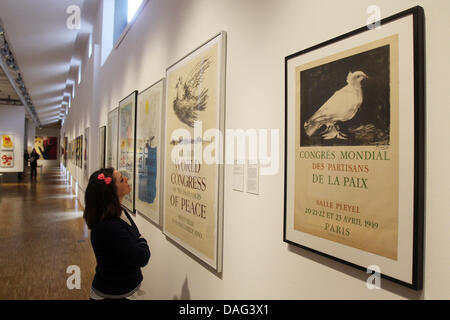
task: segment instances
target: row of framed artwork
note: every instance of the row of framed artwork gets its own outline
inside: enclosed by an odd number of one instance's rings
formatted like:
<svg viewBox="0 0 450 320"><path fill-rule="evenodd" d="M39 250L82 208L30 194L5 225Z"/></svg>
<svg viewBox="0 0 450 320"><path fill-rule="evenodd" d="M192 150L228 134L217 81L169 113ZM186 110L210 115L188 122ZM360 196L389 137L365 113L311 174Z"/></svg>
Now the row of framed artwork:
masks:
<svg viewBox="0 0 450 320"><path fill-rule="evenodd" d="M417 290L422 289L423 265L424 99L424 15L422 7L416 7L285 57L285 136L284 241L366 271L370 269L393 281ZM222 270L223 214L223 161L209 164L191 156L214 146L214 139L206 139L195 127L201 122L203 131L218 129L223 135L224 123L226 32L221 32L168 68L165 77L142 92L135 91L120 102L118 108L109 112L106 130L106 166L116 168L128 177L133 190L123 203L131 211L137 211L162 228L164 234L219 272ZM223 156L223 145L215 151Z"/></svg>
<svg viewBox="0 0 450 320"><path fill-rule="evenodd" d="M69 142L67 137L64 137L64 140L62 148L62 161L64 162L64 166L67 166L67 161L75 165L83 170L85 182L87 183L89 179L89 136L89 132L90 128L85 128L84 135L81 135ZM100 143L103 143L103 149L99 149L100 151L100 157L104 156L104 143L105 138L104 129L106 127L102 127L103 131L103 141L100 137ZM104 161L100 166L103 167L104 165Z"/></svg>
<svg viewBox="0 0 450 320"><path fill-rule="evenodd" d="M69 142L67 141L67 137L65 137L64 142L65 145L64 150L64 160L69 162L75 165L80 168L82 168L83 164L83 156L82 158L83 150L83 135L80 135L74 139Z"/></svg>
<svg viewBox="0 0 450 320"><path fill-rule="evenodd" d="M165 77L141 92L135 91L119 102L119 106L108 113L106 131L105 166L115 168L127 177L132 190L122 201L122 205L132 212L138 212L156 225L161 227L165 235L192 253L218 272L222 271L223 165L219 163L207 164L190 157L191 151L198 147L205 148L214 143L203 141L202 131L199 136L195 129L200 124L204 130L215 128L223 133L224 119L226 32L221 32L168 68Z"/></svg>
<svg viewBox="0 0 450 320"><path fill-rule="evenodd" d="M15 142L16 137L12 134L0 134L0 168L13 168L15 164L15 158L14 154L16 141ZM39 155L41 160L56 160L58 151L57 146L57 137L39 136L35 136L34 141L34 148Z"/></svg>

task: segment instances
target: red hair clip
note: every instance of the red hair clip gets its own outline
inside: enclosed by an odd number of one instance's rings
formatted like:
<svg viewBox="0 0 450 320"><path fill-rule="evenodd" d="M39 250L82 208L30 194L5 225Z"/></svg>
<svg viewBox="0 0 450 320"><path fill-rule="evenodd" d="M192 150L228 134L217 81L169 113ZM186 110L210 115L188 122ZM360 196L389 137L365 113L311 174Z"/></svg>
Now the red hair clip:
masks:
<svg viewBox="0 0 450 320"><path fill-rule="evenodd" d="M112 178L110 177L105 177L103 173L102 173L98 175L98 180L104 180L106 184L110 184L112 180Z"/></svg>

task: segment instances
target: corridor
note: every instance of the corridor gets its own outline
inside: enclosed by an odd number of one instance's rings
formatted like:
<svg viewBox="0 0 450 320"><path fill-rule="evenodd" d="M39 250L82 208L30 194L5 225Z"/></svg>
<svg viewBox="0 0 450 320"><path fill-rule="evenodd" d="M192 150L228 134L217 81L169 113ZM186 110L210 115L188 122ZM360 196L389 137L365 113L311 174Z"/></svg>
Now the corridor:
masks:
<svg viewBox="0 0 450 320"><path fill-rule="evenodd" d="M95 259L89 238L89 231L84 222L82 209L79 204L63 169L58 166L45 168L38 174L37 181L31 181L28 173L22 181L0 183L0 300L54 300L89 299L89 290L95 271ZM78 266L80 270L81 288L69 289L67 283L70 276L69 284L75 284L73 271L67 274L68 266Z"/></svg>

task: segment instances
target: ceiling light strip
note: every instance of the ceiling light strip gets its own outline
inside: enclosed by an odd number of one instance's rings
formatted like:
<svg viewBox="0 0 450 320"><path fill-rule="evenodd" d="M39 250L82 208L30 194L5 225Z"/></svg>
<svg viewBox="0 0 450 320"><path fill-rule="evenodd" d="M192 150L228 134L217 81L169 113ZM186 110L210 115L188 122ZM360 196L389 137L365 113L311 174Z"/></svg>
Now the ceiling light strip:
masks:
<svg viewBox="0 0 450 320"><path fill-rule="evenodd" d="M27 90L23 79L13 53L11 51L7 41L5 31L0 20L0 66L8 79L11 85L16 92L20 100L25 107L30 116L37 127L41 127L41 125L35 109L32 103L31 98ZM17 76L13 76L10 71L11 68Z"/></svg>
<svg viewBox="0 0 450 320"><path fill-rule="evenodd" d="M41 127L40 121L39 120L36 114L31 109L27 102L23 96L21 91L17 86L8 69L5 65L2 58L1 60L0 58L0 66L7 77L12 87L13 87L17 94L20 100L27 110L34 122L36 126L37 127Z"/></svg>

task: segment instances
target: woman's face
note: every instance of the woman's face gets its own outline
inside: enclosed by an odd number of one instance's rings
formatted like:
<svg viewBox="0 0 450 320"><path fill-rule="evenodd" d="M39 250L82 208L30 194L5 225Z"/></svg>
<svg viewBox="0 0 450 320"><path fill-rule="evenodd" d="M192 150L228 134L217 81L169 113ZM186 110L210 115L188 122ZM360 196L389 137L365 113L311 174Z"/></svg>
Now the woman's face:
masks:
<svg viewBox="0 0 450 320"><path fill-rule="evenodd" d="M128 183L128 178L123 176L122 175L119 171L115 170L114 171L113 175L116 185L118 198L121 200L125 195L131 192L131 188L129 184Z"/></svg>

